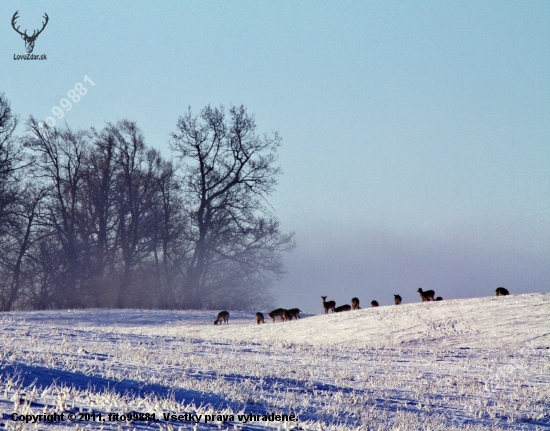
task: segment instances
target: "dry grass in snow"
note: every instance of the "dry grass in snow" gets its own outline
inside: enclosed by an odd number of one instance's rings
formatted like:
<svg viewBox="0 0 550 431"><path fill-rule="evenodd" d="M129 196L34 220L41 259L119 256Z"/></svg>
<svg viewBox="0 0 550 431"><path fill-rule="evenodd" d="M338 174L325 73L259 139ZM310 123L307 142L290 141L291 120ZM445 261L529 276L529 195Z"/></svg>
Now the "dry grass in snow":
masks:
<svg viewBox="0 0 550 431"><path fill-rule="evenodd" d="M92 310L3 313L0 317L0 421L6 429L39 429L76 428L116 430L121 429L308 429L315 430L392 429L407 430L430 429L550 429L550 293L411 304L308 317L296 321L256 326L253 313L231 313L230 325L213 326L216 312L195 311ZM12 421L9 415L54 413L153 413L160 421L108 422L67 422L35 425ZM163 414L175 413L226 415L227 420L196 424L190 421L164 421ZM296 414L298 422L239 420L238 414Z"/></svg>

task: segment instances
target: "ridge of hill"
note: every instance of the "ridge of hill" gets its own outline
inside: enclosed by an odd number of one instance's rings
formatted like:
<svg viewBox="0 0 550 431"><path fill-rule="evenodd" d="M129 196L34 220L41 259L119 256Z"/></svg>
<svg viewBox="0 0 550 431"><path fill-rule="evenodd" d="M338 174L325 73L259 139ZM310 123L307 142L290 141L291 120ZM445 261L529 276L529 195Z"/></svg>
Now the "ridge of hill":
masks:
<svg viewBox="0 0 550 431"><path fill-rule="evenodd" d="M546 293L438 301L371 308L326 315L315 315L298 321L269 323L244 328L228 325L222 328L187 328L186 335L190 335L189 331L197 330L201 337L218 336L222 338L245 341L264 341L273 340L320 345L389 346L462 347L500 347L528 344L533 347L550 347L550 294Z"/></svg>
<svg viewBox="0 0 550 431"><path fill-rule="evenodd" d="M535 293L498 297L488 297L412 303L395 306L385 306L331 314L305 315L299 320L272 323L266 314L266 323L257 326L253 312L231 312L230 323L226 325L212 325L217 312L206 310L196 311L166 310L112 310L96 309L40 311L5 313L4 315L23 319L31 325L33 321L55 326L68 326L85 330L91 328L115 332L241 342L281 342L320 345L338 345L382 347L403 346L446 347L498 347L529 345L533 347L550 347L550 293Z"/></svg>

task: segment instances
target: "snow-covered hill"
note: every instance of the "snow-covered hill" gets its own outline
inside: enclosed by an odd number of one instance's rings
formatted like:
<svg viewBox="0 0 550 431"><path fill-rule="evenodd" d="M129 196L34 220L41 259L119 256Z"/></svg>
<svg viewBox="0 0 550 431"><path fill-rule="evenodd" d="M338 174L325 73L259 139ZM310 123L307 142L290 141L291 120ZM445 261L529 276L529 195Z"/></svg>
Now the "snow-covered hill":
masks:
<svg viewBox="0 0 550 431"><path fill-rule="evenodd" d="M282 323L277 319L275 326L264 311L266 324L257 326L254 313L231 312L230 325L212 325L217 311L95 310L68 310L39 312L5 313L6 316L46 325L152 335L194 337L202 339L222 339L235 341L260 342L282 341L320 345L373 346L476 347L501 347L529 343L533 346L550 346L550 294L546 293L450 300L379 307L326 315L322 314Z"/></svg>
<svg viewBox="0 0 550 431"><path fill-rule="evenodd" d="M260 429L281 427L291 429L450 429L470 426L521 429L550 426L550 294L530 294L399 305L326 315L306 316L297 321L272 323L266 316L266 324L256 325L253 313L231 312L230 324L213 326L216 311L88 310L69 310L2 313L0 317L0 421L9 429L25 424L31 430L34 425L12 420L11 414L37 414L56 411L71 414L102 413L102 418L78 423L65 420L51 424L40 422L40 427L92 427L140 429L174 427L184 429ZM108 418L108 413L130 412L156 415L154 421L117 422ZM251 421L237 414L295 414L299 421L263 420ZM194 424L188 415L174 421L162 414L183 413L203 414L200 424ZM226 414L204 424L204 414Z"/></svg>
<svg viewBox="0 0 550 431"><path fill-rule="evenodd" d="M538 346L550 346L550 294L531 294L515 296L452 300L363 309L355 312L316 316L306 320L274 328L262 328L267 334L259 333L267 339L290 340L294 342L305 342L322 345L337 344L359 346L369 345L376 346L410 346L414 345L429 347L498 347L531 343ZM250 340L256 338L257 334L248 334ZM235 329L235 337L240 332Z"/></svg>

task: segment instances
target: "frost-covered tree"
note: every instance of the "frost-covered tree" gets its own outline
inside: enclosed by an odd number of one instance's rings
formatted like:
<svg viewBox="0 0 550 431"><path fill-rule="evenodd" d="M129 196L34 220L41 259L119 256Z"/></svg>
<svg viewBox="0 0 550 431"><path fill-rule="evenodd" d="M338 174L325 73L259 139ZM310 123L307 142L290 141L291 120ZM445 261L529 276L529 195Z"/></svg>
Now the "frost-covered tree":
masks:
<svg viewBox="0 0 550 431"><path fill-rule="evenodd" d="M182 306L186 308L219 307L247 308L264 303L270 283L282 273L282 252L294 247L294 234L282 234L277 217L273 215L266 199L274 190L281 171L276 164L276 151L281 141L277 133L269 135L258 135L253 116L248 114L244 106L230 108L227 116L224 107L216 108L206 106L199 115L194 115L190 109L178 119L177 130L172 136L171 145L182 163L183 189L188 216L186 233L193 246L186 265L183 286Z"/></svg>

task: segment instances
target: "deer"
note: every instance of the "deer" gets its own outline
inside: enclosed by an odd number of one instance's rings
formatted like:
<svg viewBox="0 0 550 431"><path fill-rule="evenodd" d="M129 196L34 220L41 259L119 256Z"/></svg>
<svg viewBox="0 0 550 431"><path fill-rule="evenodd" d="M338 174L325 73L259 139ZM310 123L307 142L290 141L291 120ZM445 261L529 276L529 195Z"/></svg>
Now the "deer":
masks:
<svg viewBox="0 0 550 431"><path fill-rule="evenodd" d="M264 317L263 313L259 312L257 312L256 315L256 320L257 324L264 323L265 323Z"/></svg>
<svg viewBox="0 0 550 431"><path fill-rule="evenodd" d="M325 313L326 314L328 314L328 310L332 310L334 312L336 305L335 301L326 301L327 296L321 296L323 301L323 305Z"/></svg>
<svg viewBox="0 0 550 431"><path fill-rule="evenodd" d="M509 291L505 288L503 287L499 287L495 290L496 296L505 296L509 295Z"/></svg>
<svg viewBox="0 0 550 431"><path fill-rule="evenodd" d="M353 297L351 301L352 308L353 310L360 309L361 309L360 304L359 306L360 302L359 299L357 297Z"/></svg>
<svg viewBox="0 0 550 431"><path fill-rule="evenodd" d="M371 301L371 307L379 307L379 303L375 300Z"/></svg>
<svg viewBox="0 0 550 431"><path fill-rule="evenodd" d="M422 302L430 301L434 301L434 297L435 293L433 290L423 291L422 288L418 288L417 292L419 292L421 297Z"/></svg>
<svg viewBox="0 0 550 431"><path fill-rule="evenodd" d="M439 296L435 298L435 301L441 301L444 299L440 296Z"/></svg>
<svg viewBox="0 0 550 431"><path fill-rule="evenodd" d="M273 319L273 323L275 323L275 318L279 316L281 321L285 321L286 317L285 318L285 313L287 310L282 308L278 308L268 313L268 316Z"/></svg>
<svg viewBox="0 0 550 431"><path fill-rule="evenodd" d="M400 305L402 301L402 299L400 295L398 294L394 294L394 301L395 305Z"/></svg>
<svg viewBox="0 0 550 431"><path fill-rule="evenodd" d="M334 310L333 310L335 313L347 311L350 311L352 308L349 304L345 304L334 308Z"/></svg>
<svg viewBox="0 0 550 431"><path fill-rule="evenodd" d="M227 311L220 311L217 316L217 318L214 322L214 323L216 326L219 322L220 324L223 322L227 324L228 324L229 316L229 312Z"/></svg>
<svg viewBox="0 0 550 431"><path fill-rule="evenodd" d="M285 311L285 320L289 320L288 321L292 320L292 318L300 319L300 315L298 314L302 311L298 308L294 308Z"/></svg>
<svg viewBox="0 0 550 431"><path fill-rule="evenodd" d="M15 27L18 16L18 10L13 16L11 23L13 28L17 33L21 35L25 42L25 47L28 54L32 53L36 39L40 33L44 30L48 22L49 18L47 14L44 14L45 22L43 22L42 29L38 30L34 30L33 35L29 36L26 30L23 34L19 29L19 25L17 28Z"/></svg>

